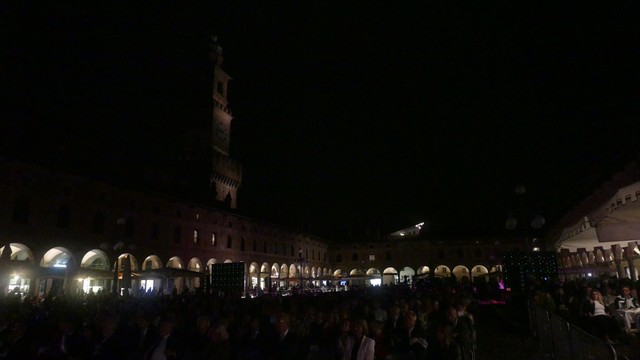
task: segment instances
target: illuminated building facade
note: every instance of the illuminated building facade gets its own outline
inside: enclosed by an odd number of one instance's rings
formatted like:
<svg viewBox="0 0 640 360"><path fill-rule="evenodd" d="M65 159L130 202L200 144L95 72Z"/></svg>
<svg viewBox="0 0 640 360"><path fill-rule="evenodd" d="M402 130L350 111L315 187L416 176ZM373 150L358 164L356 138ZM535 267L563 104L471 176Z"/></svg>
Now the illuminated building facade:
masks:
<svg viewBox="0 0 640 360"><path fill-rule="evenodd" d="M559 222L549 237L554 243L559 255L559 271L564 278L593 277L603 275L616 276L620 279L627 278L637 281L640 262L640 251L638 244L640 237L640 172L636 163L631 163L625 170L615 174L613 178L580 203Z"/></svg>
<svg viewBox="0 0 640 360"><path fill-rule="evenodd" d="M360 285L411 283L426 275L475 279L500 270L500 252L521 250L517 244L506 244L497 239L468 239L452 242L420 238L419 226L409 228L374 241L363 239L335 242L244 216L235 211L242 178L242 166L230 157L230 133L232 117L227 100L229 76L222 68L222 51L215 41L210 49L213 63L212 119L194 129L202 137L187 146L192 150L183 159L194 159L197 152L208 154L204 167L210 169L209 185L216 196L201 203L162 193L114 184L107 181L9 159L0 160L0 258L0 285L5 291L16 288L24 293L41 294L58 291L123 291L128 288L133 293L151 289L169 292L201 287L209 266L216 263L244 262L246 289L267 290L297 285L334 286L338 280Z"/></svg>

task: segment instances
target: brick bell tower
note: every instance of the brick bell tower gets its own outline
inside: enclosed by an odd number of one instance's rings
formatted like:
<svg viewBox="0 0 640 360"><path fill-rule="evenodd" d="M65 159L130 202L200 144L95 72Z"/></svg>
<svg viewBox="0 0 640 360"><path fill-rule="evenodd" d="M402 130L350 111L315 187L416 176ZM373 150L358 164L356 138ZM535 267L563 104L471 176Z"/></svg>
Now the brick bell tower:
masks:
<svg viewBox="0 0 640 360"><path fill-rule="evenodd" d="M210 185L215 194L215 200L223 203L234 210L237 206L238 189L242 181L242 165L230 157L230 135L232 115L228 107L227 90L230 77L220 66L223 62L222 49L218 43L217 36L213 35L211 39L210 52L210 58L213 63L213 95L211 147L212 159L212 171L210 181Z"/></svg>

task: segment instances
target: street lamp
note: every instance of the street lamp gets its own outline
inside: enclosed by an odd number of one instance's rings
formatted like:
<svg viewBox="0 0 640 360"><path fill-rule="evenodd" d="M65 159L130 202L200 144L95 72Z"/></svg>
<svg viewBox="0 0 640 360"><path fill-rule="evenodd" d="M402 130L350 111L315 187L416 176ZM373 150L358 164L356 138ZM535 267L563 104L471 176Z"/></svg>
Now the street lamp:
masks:
<svg viewBox="0 0 640 360"><path fill-rule="evenodd" d="M123 274L122 285L127 288L131 287L131 260L129 256L125 256L125 263L120 264L119 258L122 251L126 248L130 250L135 250L135 244L129 244L127 248L122 240L111 246L105 242L100 243L100 247L103 251L107 252L110 257L116 259L113 268L113 275L111 289L112 294L118 295L119 291L118 281L120 268L122 268Z"/></svg>
<svg viewBox="0 0 640 360"><path fill-rule="evenodd" d="M305 269L307 265L307 261L306 259L302 257L302 247L299 247L299 251L298 253L299 255L296 264L298 268L300 282L300 286L301 292L304 287L303 281L304 273L304 269Z"/></svg>

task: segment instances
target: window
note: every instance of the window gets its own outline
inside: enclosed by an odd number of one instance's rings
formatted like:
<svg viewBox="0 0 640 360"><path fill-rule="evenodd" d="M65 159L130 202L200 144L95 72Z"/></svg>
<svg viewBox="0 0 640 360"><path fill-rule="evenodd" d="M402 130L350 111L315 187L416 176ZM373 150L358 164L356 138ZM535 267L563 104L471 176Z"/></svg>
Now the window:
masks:
<svg viewBox="0 0 640 360"><path fill-rule="evenodd" d="M338 263L342 262L342 258L341 254L337 254L336 257L336 262Z"/></svg>
<svg viewBox="0 0 640 360"><path fill-rule="evenodd" d="M461 249L457 249L457 255L458 259L462 259L464 256L463 250Z"/></svg>
<svg viewBox="0 0 640 360"><path fill-rule="evenodd" d="M180 243L181 241L181 227L177 225L175 227L174 225L173 242L176 243Z"/></svg>
<svg viewBox="0 0 640 360"><path fill-rule="evenodd" d="M374 254L370 254L369 257L369 261L375 261L375 256Z"/></svg>
<svg viewBox="0 0 640 360"><path fill-rule="evenodd" d="M294 247L292 244L290 248L291 255L293 258L294 254Z"/></svg>
<svg viewBox="0 0 640 360"><path fill-rule="evenodd" d="M267 254L267 242L266 239L263 243L263 253Z"/></svg>
<svg viewBox="0 0 640 360"><path fill-rule="evenodd" d="M213 234L212 232L211 239L211 246L215 247L216 245L216 236L215 231Z"/></svg>
<svg viewBox="0 0 640 360"><path fill-rule="evenodd" d="M193 234L193 243L195 244L199 244L199 231L196 229L194 229Z"/></svg>
<svg viewBox="0 0 640 360"><path fill-rule="evenodd" d="M358 261L358 255L357 253L353 253L352 256L352 261Z"/></svg>
<svg viewBox="0 0 640 360"><path fill-rule="evenodd" d="M70 210L68 206L61 206L58 211L57 226L60 228L64 228L68 229L70 226Z"/></svg>
<svg viewBox="0 0 640 360"><path fill-rule="evenodd" d="M438 249L437 254L438 254L438 258L440 259L444 259L445 255L444 250L442 249Z"/></svg>
<svg viewBox="0 0 640 360"><path fill-rule="evenodd" d="M326 251L323 255L323 261L327 262L326 261Z"/></svg>
<svg viewBox="0 0 640 360"><path fill-rule="evenodd" d="M305 249L305 259L308 259L308 249Z"/></svg>
<svg viewBox="0 0 640 360"><path fill-rule="evenodd" d="M274 242L273 248L273 252L274 254L278 254L278 246L277 242Z"/></svg>
<svg viewBox="0 0 640 360"><path fill-rule="evenodd" d="M252 249L254 252L257 251L257 242L255 238L253 240Z"/></svg>
<svg viewBox="0 0 640 360"><path fill-rule="evenodd" d="M232 237L233 236L229 235L227 237L227 248L232 248Z"/></svg>
<svg viewBox="0 0 640 360"><path fill-rule="evenodd" d="M315 260L315 250L312 250L312 260Z"/></svg>
<svg viewBox="0 0 640 360"><path fill-rule="evenodd" d="M482 256L482 250L478 248L479 249L475 249L475 255L477 258L481 258Z"/></svg>
<svg viewBox="0 0 640 360"><path fill-rule="evenodd" d="M93 233L96 234L103 234L104 232L104 226L105 222L104 215L102 212L98 212L94 215L93 224Z"/></svg>
<svg viewBox="0 0 640 360"><path fill-rule="evenodd" d="M240 248L241 251L245 251L245 238L243 237L241 237L241 241Z"/></svg>
<svg viewBox="0 0 640 360"><path fill-rule="evenodd" d="M392 260L391 253L392 252L387 252L386 251L385 256L386 261L390 261Z"/></svg>
<svg viewBox="0 0 640 360"><path fill-rule="evenodd" d="M216 89L219 94L223 96L224 96L224 85L222 81L218 81L216 85Z"/></svg>

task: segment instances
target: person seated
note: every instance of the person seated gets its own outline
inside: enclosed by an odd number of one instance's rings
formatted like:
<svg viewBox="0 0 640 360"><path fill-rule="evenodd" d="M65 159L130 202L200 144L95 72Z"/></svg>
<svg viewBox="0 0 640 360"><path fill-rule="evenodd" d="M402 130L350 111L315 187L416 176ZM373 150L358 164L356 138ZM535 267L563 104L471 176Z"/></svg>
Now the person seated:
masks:
<svg viewBox="0 0 640 360"><path fill-rule="evenodd" d="M597 290L592 290L591 297L589 304L585 307L585 314L590 318L591 332L597 337L608 342L612 342L618 339L619 335L619 328L615 320L608 312L608 308L603 302L601 293Z"/></svg>
<svg viewBox="0 0 640 360"><path fill-rule="evenodd" d="M632 324L636 323L636 317L640 311L640 307L636 298L632 297L631 292L631 288L627 285L623 285L621 291L622 289L622 294L616 298L614 303L616 308L616 313L619 319L621 319L628 333L633 332L632 328Z"/></svg>
<svg viewBox="0 0 640 360"><path fill-rule="evenodd" d="M626 285L622 287L620 295L616 297L615 302L616 309L634 309L639 308L638 300L631 295L631 287Z"/></svg>

